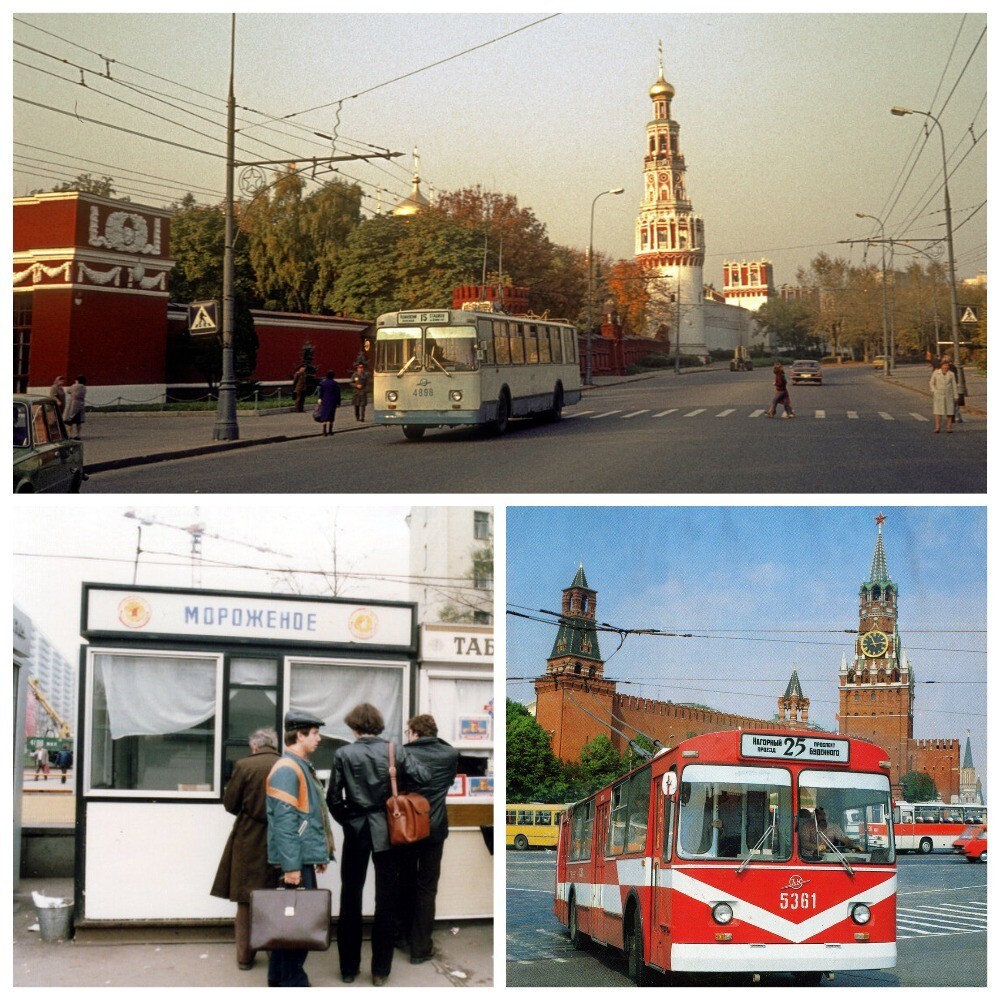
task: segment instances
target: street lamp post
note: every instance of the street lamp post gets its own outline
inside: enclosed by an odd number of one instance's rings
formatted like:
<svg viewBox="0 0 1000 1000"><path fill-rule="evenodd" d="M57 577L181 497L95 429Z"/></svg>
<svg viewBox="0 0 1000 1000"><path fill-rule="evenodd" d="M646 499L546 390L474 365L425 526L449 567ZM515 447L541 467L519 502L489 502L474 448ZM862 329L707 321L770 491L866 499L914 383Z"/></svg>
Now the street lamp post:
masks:
<svg viewBox="0 0 1000 1000"><path fill-rule="evenodd" d="M890 356L888 341L887 303L886 264L884 223L878 217L866 213L856 212L856 217L872 219L878 223L880 228L881 239L882 305L883 339L883 351L884 355L883 376L885 380L889 377L890 365L893 360Z"/></svg>
<svg viewBox="0 0 1000 1000"><path fill-rule="evenodd" d="M951 304L951 322L957 379L959 392L965 393L966 389L964 370L962 366L955 267L951 206L948 179L947 153L943 129L938 118L929 112L915 110L894 105L890 110L893 115L900 116L915 114L931 119L937 127L940 135L942 154L946 234L948 253L948 263Z"/></svg>
<svg viewBox="0 0 1000 1000"><path fill-rule="evenodd" d="M592 385L592 333L593 293L593 245L594 215L597 199L606 194L618 195L624 193L624 188L618 187L601 192L595 196L592 202L590 221L590 231L588 247L588 314L586 348L586 363L584 385Z"/></svg>

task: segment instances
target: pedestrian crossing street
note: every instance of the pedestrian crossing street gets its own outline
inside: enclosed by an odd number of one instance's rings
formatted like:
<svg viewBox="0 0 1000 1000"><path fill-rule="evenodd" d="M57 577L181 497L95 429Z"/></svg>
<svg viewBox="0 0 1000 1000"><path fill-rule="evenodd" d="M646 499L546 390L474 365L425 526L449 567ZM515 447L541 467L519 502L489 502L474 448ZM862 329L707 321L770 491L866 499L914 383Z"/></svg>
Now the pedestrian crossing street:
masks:
<svg viewBox="0 0 1000 1000"><path fill-rule="evenodd" d="M604 411L589 409L565 412L562 419L595 420L659 420L709 418L720 419L767 419L765 408L749 409L728 408L717 411L708 407L694 408L681 407L660 410L649 408L635 410L613 409ZM800 408L795 415L796 420L824 420L831 419L895 421L929 423L931 418L919 412L893 413L882 411L864 412L852 410L838 411L829 411L825 409L805 410ZM783 413L780 419L788 419Z"/></svg>
<svg viewBox="0 0 1000 1000"><path fill-rule="evenodd" d="M958 903L939 903L934 905L912 906L900 906L897 911L897 940L933 936L943 936L973 933L985 933L987 929L987 902L983 900Z"/></svg>

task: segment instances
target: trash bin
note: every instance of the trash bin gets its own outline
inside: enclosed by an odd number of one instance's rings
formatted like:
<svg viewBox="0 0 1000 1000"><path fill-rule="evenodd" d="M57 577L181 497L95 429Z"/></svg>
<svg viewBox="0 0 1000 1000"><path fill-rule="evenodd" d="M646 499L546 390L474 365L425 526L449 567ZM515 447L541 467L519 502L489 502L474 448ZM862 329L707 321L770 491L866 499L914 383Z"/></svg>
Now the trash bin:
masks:
<svg viewBox="0 0 1000 1000"><path fill-rule="evenodd" d="M70 940L73 933L73 925L72 920L74 907L72 902L59 900L53 905L40 906L36 904L35 908L42 940L49 942Z"/></svg>

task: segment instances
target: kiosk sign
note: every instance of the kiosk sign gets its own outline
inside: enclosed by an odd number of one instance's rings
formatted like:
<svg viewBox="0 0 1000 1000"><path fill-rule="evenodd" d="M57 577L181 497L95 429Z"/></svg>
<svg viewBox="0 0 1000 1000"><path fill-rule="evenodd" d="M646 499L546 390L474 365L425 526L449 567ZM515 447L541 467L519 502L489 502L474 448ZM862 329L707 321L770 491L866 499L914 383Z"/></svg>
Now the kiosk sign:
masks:
<svg viewBox="0 0 1000 1000"><path fill-rule="evenodd" d="M742 733L741 738L741 756L748 758L784 759L808 761L822 761L826 763L849 763L849 743L846 739L826 738L757 733Z"/></svg>

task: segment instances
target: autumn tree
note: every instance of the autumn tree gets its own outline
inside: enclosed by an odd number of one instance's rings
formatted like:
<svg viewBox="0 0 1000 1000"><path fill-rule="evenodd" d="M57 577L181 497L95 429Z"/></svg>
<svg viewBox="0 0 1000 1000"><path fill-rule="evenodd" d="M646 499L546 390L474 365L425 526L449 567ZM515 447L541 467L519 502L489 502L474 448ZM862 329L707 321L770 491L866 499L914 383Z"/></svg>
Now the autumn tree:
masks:
<svg viewBox="0 0 1000 1000"><path fill-rule="evenodd" d="M624 328L629 335L642 336L646 326L646 314L650 299L648 287L648 272L634 260L626 259L616 262L611 266L608 279L609 292L615 304L616 310L622 319Z"/></svg>
<svg viewBox="0 0 1000 1000"><path fill-rule="evenodd" d="M773 336L778 349L800 356L815 352L821 339L815 335L813 324L814 320L813 311L804 301L794 299L772 298L757 311L756 318L760 327Z"/></svg>
<svg viewBox="0 0 1000 1000"><path fill-rule="evenodd" d="M54 192L68 192L73 191L93 194L105 197L112 198L116 196L116 191L113 178L109 176L95 177L88 173L80 173L75 179L58 184L49 189L37 189L30 194L42 193L47 190ZM120 200L129 201L128 197L121 197Z"/></svg>

